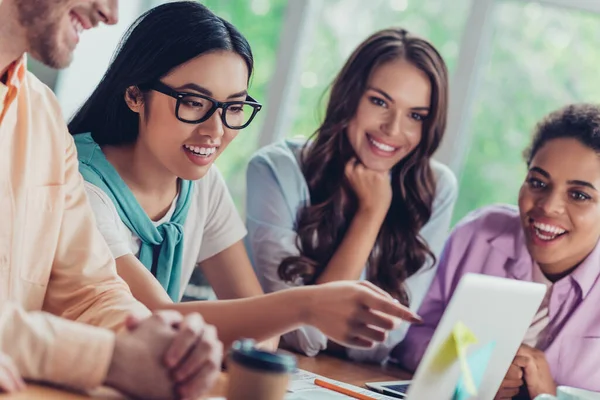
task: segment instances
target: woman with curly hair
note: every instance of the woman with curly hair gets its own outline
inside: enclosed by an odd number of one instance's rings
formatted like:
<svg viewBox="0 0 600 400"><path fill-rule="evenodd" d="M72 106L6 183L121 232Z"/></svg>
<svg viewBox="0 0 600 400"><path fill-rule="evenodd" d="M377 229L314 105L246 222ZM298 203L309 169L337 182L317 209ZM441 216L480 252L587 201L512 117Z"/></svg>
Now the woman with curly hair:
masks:
<svg viewBox="0 0 600 400"><path fill-rule="evenodd" d="M458 223L445 245L435 279L419 311L424 320L423 324L411 327L404 341L392 353L393 358L409 370L415 370L462 276L470 272L543 284L547 286L546 296L525 335L495 399L534 398L541 394L556 394L557 386L564 385L600 392L600 348L598 306L600 299L600 141L600 105L574 104L552 112L540 121L535 130L531 144L525 152L527 174L519 191L518 208L511 205L492 205L475 211Z"/></svg>

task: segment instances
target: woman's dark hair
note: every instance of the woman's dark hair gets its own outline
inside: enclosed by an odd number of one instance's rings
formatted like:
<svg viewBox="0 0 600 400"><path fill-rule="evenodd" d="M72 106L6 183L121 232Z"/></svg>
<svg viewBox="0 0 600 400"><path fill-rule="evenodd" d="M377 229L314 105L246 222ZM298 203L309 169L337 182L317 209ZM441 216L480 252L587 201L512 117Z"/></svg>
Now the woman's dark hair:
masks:
<svg viewBox="0 0 600 400"><path fill-rule="evenodd" d="M250 46L244 37L232 24L217 16L204 6L196 1L179 1L164 4L150 10L137 19L124 35L111 64L98 86L72 119L68 127L72 134L91 132L94 139L99 145L117 145L133 143L137 139L139 124L139 115L130 110L124 99L126 90L130 87L136 87L143 91L145 87L154 83L176 67L200 55L220 50L235 52L243 58L247 64L249 79L253 70L253 58Z"/></svg>
<svg viewBox="0 0 600 400"><path fill-rule="evenodd" d="M536 126L534 131L532 143L524 152L524 159L529 167L534 156L545 143L553 139L562 138L572 138L577 140L594 151L600 153L600 105L581 103L583 104L571 104L552 112L543 118Z"/></svg>
<svg viewBox="0 0 600 400"><path fill-rule="evenodd" d="M311 205L299 211L297 223L299 256L289 257L283 260L279 267L279 276L286 281L302 280L306 284L314 283L327 265L343 239L359 204L344 174L344 166L355 154L346 134L346 128L356 112L371 74L382 64L400 59L412 64L427 75L431 84L431 99L430 112L423 126L422 138L418 146L391 170L393 200L368 260L368 279L405 304L410 302L403 282L424 265L428 257L435 263L435 257L419 234L420 229L430 219L435 191L435 181L430 165L430 158L439 145L446 127L448 96L448 79L446 66L441 56L430 43L401 29L386 29L373 34L354 51L332 84L329 100L324 121L302 151L302 167L310 192Z"/></svg>

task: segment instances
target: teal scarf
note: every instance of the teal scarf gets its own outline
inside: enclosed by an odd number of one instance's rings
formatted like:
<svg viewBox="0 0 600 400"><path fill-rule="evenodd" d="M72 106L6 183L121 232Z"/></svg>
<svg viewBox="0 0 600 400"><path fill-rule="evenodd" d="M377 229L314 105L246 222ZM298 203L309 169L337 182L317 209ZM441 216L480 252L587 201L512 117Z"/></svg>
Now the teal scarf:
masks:
<svg viewBox="0 0 600 400"><path fill-rule="evenodd" d="M174 213L170 221L156 227L139 204L131 191L115 169L105 157L100 147L93 139L90 133L74 135L78 153L79 169L85 180L103 190L111 199L115 206L122 221L141 241L139 259L149 271L153 273L174 302L179 301L180 293L180 283L183 243L183 224L186 218L192 198L193 181L180 180L179 195ZM155 248L159 252L155 271L152 271Z"/></svg>

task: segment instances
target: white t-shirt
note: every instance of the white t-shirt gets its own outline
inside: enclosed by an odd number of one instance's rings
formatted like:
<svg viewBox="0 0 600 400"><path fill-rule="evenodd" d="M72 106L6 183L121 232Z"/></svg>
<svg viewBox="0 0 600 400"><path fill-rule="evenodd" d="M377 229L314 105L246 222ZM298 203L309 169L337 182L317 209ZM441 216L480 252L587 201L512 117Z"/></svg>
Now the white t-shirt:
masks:
<svg viewBox="0 0 600 400"><path fill-rule="evenodd" d="M219 253L244 238L247 232L244 224L236 209L223 178L216 166L212 166L203 178L194 182L192 202L183 226L184 238L180 298L188 284L195 267L201 262ZM89 182L85 182L85 189L96 218L97 226L104 237L115 259L128 254L138 256L141 242L139 238L131 232L121 220L116 209L109 196L101 189ZM174 212L177 198L175 198L167 214L158 221L153 222L157 226L171 219Z"/></svg>
<svg viewBox="0 0 600 400"><path fill-rule="evenodd" d="M538 283L544 283L547 287L547 291L538 311L534 317L530 326L525 336L523 343L535 348L543 344L545 337L546 330L550 322L549 313L549 306L552 289L552 282L547 279L541 270L538 264L533 262L532 281Z"/></svg>

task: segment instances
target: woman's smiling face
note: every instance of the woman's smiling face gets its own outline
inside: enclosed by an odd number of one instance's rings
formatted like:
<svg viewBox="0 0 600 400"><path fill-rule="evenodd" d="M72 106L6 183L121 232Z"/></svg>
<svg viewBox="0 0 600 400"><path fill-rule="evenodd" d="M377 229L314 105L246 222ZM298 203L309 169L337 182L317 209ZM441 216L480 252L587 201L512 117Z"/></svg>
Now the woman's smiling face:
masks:
<svg viewBox="0 0 600 400"><path fill-rule="evenodd" d="M429 116L431 97L431 82L425 73L404 59L397 59L383 64L375 69L367 83L367 87L361 98L356 112L346 129L347 137L358 158L367 168L380 171L388 171L409 154L419 145L423 132L423 121Z"/></svg>
<svg viewBox="0 0 600 400"><path fill-rule="evenodd" d="M582 262L596 245L600 237L600 161L600 157L595 151L575 138L556 138L549 140L542 145L531 160L528 173L519 193L519 206L522 224L525 234L527 247L534 261L538 263L547 274L562 274Z"/></svg>
<svg viewBox="0 0 600 400"><path fill-rule="evenodd" d="M196 124L183 122L177 118L175 112L177 100L163 93L151 91L145 96L147 101L136 112L140 112L140 127L137 146L141 145L147 155L175 176L189 180L196 180L203 177L217 158L237 135L239 130L229 128L223 124L222 117L223 109L218 109L206 121ZM179 66L162 78L160 82L176 91L207 96L221 102L246 100L248 85L248 68L243 58L234 52L226 51L218 51L199 56ZM180 118L186 107L200 107L200 104L188 104L182 101L179 112ZM227 111L228 115L234 112L233 108Z"/></svg>

